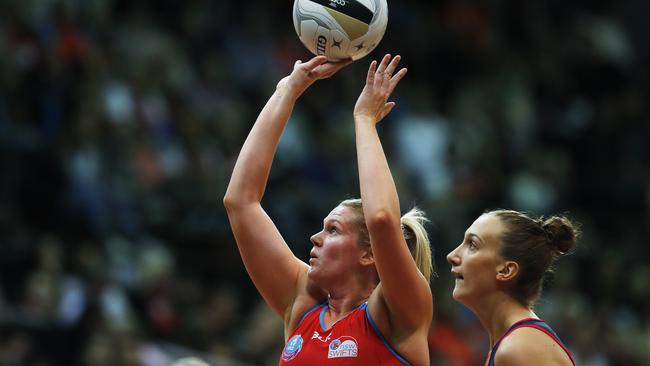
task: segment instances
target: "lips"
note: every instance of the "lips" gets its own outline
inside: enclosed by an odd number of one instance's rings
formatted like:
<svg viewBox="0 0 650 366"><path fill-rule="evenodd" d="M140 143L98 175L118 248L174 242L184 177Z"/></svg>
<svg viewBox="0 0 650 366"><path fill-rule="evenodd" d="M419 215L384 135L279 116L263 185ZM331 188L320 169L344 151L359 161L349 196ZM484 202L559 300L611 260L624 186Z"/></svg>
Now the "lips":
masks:
<svg viewBox="0 0 650 366"><path fill-rule="evenodd" d="M311 250L310 255L309 263L312 264L318 259L318 256L312 251Z"/></svg>
<svg viewBox="0 0 650 366"><path fill-rule="evenodd" d="M452 270L451 272L453 276L457 279L463 280L464 278L459 272Z"/></svg>

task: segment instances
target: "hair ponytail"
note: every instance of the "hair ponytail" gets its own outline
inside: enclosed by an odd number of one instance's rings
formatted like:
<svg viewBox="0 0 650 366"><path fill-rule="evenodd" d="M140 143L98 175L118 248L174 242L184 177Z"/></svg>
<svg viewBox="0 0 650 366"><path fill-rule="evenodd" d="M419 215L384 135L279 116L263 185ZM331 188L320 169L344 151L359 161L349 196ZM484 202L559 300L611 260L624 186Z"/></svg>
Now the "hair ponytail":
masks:
<svg viewBox="0 0 650 366"><path fill-rule="evenodd" d="M428 236L423 224L429 221L425 216L423 211L416 207L414 207L400 218L403 234L409 249L418 269L429 282L434 271L433 268L432 253ZM341 202L340 205L353 209L357 216L357 224L359 228L361 236L361 242L365 244L369 244L369 236L367 228L365 224L361 199L348 199Z"/></svg>
<svg viewBox="0 0 650 366"><path fill-rule="evenodd" d="M423 225L429 221L425 216L423 211L415 207L401 217L402 230L408 246L419 270L429 282L434 271L433 269L432 254L429 237Z"/></svg>

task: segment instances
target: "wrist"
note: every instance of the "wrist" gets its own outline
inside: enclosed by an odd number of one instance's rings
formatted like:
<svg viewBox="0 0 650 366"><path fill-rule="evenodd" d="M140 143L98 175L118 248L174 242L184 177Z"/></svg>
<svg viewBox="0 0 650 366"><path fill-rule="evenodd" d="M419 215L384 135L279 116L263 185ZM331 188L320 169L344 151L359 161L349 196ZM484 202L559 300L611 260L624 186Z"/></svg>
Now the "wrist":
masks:
<svg viewBox="0 0 650 366"><path fill-rule="evenodd" d="M368 115L360 114L356 114L355 113L354 118L355 123L364 124L368 124L375 125L376 121L374 117Z"/></svg>
<svg viewBox="0 0 650 366"><path fill-rule="evenodd" d="M301 95L305 91L290 85L285 84L283 85L278 85L276 89L276 94L283 98L287 98L293 101L296 101Z"/></svg>

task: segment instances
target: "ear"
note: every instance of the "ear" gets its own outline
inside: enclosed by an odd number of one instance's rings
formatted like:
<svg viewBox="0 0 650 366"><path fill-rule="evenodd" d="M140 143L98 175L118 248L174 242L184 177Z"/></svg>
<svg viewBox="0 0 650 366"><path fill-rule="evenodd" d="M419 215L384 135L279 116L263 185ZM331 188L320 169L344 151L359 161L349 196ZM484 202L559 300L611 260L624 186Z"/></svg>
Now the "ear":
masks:
<svg viewBox="0 0 650 366"><path fill-rule="evenodd" d="M517 262L511 261L505 261L497 266L497 270L496 279L499 281L510 281L514 279L518 274L519 270L519 266Z"/></svg>
<svg viewBox="0 0 650 366"><path fill-rule="evenodd" d="M365 266L368 265L374 265L374 256L371 248L369 245L361 251L360 263Z"/></svg>

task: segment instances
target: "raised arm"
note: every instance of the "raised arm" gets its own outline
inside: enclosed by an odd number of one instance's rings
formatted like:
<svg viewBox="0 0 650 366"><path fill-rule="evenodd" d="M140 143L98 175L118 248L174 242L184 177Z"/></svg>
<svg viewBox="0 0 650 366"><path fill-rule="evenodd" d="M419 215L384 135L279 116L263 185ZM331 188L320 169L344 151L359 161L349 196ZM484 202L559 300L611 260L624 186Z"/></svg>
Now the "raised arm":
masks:
<svg viewBox="0 0 650 366"><path fill-rule="evenodd" d="M305 63L296 62L292 73L279 82L275 91L261 111L244 144L237 160L224 198L224 202L234 236L245 266L253 282L266 301L281 317L285 318L287 311L294 301L300 276L307 271L307 265L294 256L274 224L262 208L261 204L273 158L282 133L290 116L296 100L316 80L329 77L349 62L327 64L324 56L317 56Z"/></svg>
<svg viewBox="0 0 650 366"><path fill-rule="evenodd" d="M400 60L400 56L396 56L391 60L390 55L386 55L378 66L374 60L370 65L365 86L356 104L354 112L358 164L361 194L364 214L369 233L375 263L380 279L380 284L374 296L380 298L368 304L372 311L379 312L379 319L385 308L388 319L386 326L390 325L389 333L407 333L422 329L428 329L432 314L432 298L428 282L419 271L404 238L400 221L400 205L395 185L375 125L391 111L395 103L386 101L396 86L406 73L404 67L393 75Z"/></svg>

